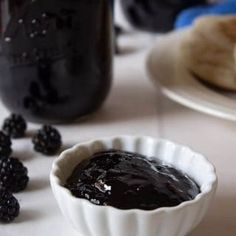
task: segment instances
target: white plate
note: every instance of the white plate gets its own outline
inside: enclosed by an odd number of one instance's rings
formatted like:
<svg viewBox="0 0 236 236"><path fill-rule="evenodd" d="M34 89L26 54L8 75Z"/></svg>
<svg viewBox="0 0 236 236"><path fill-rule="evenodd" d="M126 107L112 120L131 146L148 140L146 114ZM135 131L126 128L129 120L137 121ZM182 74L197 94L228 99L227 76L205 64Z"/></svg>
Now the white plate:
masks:
<svg viewBox="0 0 236 236"><path fill-rule="evenodd" d="M186 34L187 30L183 31L179 31L158 37L154 47L153 47L148 56L147 67L150 77L158 87L166 96L175 101L190 108L228 120L236 121L236 93L222 92L218 92L204 85L196 79L182 66L176 66L177 60L176 56L180 43L182 37Z"/></svg>

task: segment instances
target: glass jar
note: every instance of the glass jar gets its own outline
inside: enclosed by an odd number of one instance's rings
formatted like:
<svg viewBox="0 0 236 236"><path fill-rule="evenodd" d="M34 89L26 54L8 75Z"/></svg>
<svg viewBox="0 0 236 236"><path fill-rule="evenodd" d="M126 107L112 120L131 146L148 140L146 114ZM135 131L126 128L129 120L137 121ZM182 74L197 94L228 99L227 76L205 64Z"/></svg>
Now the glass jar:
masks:
<svg viewBox="0 0 236 236"><path fill-rule="evenodd" d="M24 115L28 119L32 121L52 123L55 122L67 122L81 117L93 112L99 108L105 99L109 91L112 77L112 54L113 50L112 39L112 4L110 0L1 0L1 37L0 60L0 95L3 102L10 111Z"/></svg>

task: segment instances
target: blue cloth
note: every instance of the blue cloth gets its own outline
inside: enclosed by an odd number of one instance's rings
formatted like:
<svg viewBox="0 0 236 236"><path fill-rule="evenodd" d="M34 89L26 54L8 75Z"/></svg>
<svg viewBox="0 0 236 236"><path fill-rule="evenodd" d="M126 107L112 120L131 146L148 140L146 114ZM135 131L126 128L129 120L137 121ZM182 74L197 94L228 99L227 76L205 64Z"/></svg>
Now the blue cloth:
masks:
<svg viewBox="0 0 236 236"><path fill-rule="evenodd" d="M175 24L175 29L177 29L189 26L192 24L195 19L201 16L206 15L219 15L232 14L236 14L236 0L228 0L227 2L221 3L208 5L204 5L190 8L183 11L177 16Z"/></svg>

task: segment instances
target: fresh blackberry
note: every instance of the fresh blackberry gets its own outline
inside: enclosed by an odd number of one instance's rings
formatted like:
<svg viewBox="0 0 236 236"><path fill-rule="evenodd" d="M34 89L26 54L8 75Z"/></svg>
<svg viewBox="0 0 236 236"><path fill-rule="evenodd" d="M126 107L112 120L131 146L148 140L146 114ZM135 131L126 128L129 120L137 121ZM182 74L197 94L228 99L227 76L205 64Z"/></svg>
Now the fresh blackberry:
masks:
<svg viewBox="0 0 236 236"><path fill-rule="evenodd" d="M6 118L3 124L2 129L6 134L13 138L20 138L24 136L27 128L26 122L22 116L21 115L13 114Z"/></svg>
<svg viewBox="0 0 236 236"><path fill-rule="evenodd" d="M19 192L25 189L27 185L29 180L27 168L17 159L15 158L4 158L0 159L0 188L4 188L11 192Z"/></svg>
<svg viewBox="0 0 236 236"><path fill-rule="evenodd" d="M45 125L42 129L38 130L37 134L34 136L32 141L34 145L34 149L38 152L42 153L46 155L52 155L58 153L56 152L60 150L62 144L61 137L61 136L57 129L49 125Z"/></svg>
<svg viewBox="0 0 236 236"><path fill-rule="evenodd" d="M5 134L1 131L0 132L0 158L7 157L9 157L12 151L11 147L11 143L12 144L9 136Z"/></svg>
<svg viewBox="0 0 236 236"><path fill-rule="evenodd" d="M0 221L6 223L8 223L12 221L19 215L20 207L18 200L9 192L4 189L0 189Z"/></svg>

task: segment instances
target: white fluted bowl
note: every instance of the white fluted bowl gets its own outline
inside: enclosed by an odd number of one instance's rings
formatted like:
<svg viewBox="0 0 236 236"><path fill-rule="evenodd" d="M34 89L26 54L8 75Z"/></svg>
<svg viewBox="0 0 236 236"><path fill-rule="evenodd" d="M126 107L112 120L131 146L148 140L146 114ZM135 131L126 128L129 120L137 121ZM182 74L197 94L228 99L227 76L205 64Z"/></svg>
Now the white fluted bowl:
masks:
<svg viewBox="0 0 236 236"><path fill-rule="evenodd" d="M184 236L199 224L205 214L212 199L215 193L217 185L217 179L214 167L209 163L205 157L197 153L186 147L178 145L166 140L158 140L148 137L120 136L122 137L103 138L79 144L72 148L63 152L60 156L54 163L51 171L50 178L52 189L59 206L66 219L70 222L80 235L85 236ZM73 196L70 191L63 187L67 179L72 173L73 169L83 160L90 157L94 153L109 149L116 149L139 153L148 157L156 157L184 172L196 181L201 188L201 192L194 200L182 203L176 207L169 207L148 211L133 209L135 210L122 210L107 206L97 206L84 199L80 199Z"/></svg>

